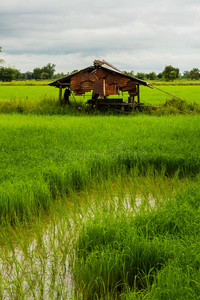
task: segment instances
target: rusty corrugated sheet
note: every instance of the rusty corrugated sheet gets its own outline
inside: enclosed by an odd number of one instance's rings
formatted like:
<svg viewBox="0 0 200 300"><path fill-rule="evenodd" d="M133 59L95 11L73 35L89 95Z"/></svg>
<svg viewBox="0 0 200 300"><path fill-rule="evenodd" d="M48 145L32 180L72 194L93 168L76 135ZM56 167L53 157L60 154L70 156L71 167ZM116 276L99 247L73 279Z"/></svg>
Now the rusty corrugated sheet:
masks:
<svg viewBox="0 0 200 300"><path fill-rule="evenodd" d="M90 66L88 67L83 69L72 74L65 76L50 83L48 85L52 86L59 87L59 85L65 83L69 83L70 85L71 78L72 78L77 74L87 72L91 72L96 69L95 68L94 66Z"/></svg>
<svg viewBox="0 0 200 300"><path fill-rule="evenodd" d="M80 84L81 90L85 90L85 92L89 92L89 91L93 90L94 86L94 82L92 81L85 81Z"/></svg>
<svg viewBox="0 0 200 300"><path fill-rule="evenodd" d="M96 80L94 84L93 93L99 95L104 96L104 92L103 85L104 81L103 78L99 78L101 79Z"/></svg>
<svg viewBox="0 0 200 300"><path fill-rule="evenodd" d="M109 71L102 68L97 68L99 69L95 70L94 75L95 73L95 77L101 79L99 78L104 78L109 74L111 73Z"/></svg>
<svg viewBox="0 0 200 300"><path fill-rule="evenodd" d="M116 74L110 73L106 78L106 82L109 84L116 84L120 87L122 87L126 85L127 85L127 83L129 79L118 74Z"/></svg>
<svg viewBox="0 0 200 300"><path fill-rule="evenodd" d="M97 94L101 96L118 95L120 89L123 91L127 91L136 92L136 86L135 82L126 77L121 74L117 73L117 74L103 68L99 67L99 68L91 73L86 72L82 73L78 73L71 77L70 87L72 91L73 91L77 94L75 95L80 95L90 91L93 90L94 94Z"/></svg>
<svg viewBox="0 0 200 300"><path fill-rule="evenodd" d="M118 95L118 89L117 84L107 84L106 82L105 87L106 95L104 96L114 95Z"/></svg>
<svg viewBox="0 0 200 300"><path fill-rule="evenodd" d="M133 81L128 81L126 85L121 88L121 89L123 92L132 90L136 90L136 83Z"/></svg>
<svg viewBox="0 0 200 300"><path fill-rule="evenodd" d="M92 73L87 72L83 73L78 73L71 77L70 85L70 89L76 93L76 94L80 94L79 95L92 90L94 86L94 82L96 81L96 78L94 74Z"/></svg>

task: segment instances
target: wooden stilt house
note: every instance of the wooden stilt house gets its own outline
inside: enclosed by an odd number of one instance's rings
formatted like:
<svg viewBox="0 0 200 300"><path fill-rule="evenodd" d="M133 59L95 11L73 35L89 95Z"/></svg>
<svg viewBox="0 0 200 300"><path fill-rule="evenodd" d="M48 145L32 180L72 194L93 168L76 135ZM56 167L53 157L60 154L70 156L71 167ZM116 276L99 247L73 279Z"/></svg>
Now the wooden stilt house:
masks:
<svg viewBox="0 0 200 300"><path fill-rule="evenodd" d="M140 105L140 93L139 86L142 85L147 86L151 85L147 82L130 76L122 72L107 62L105 61L95 60L92 66L90 66L77 72L54 81L48 84L52 86L59 88L59 104L62 105L62 89L68 88L76 94L74 95L83 95L84 93L92 91L92 95L90 100L88 100L88 104L91 104L92 107L109 106L114 107L128 108L134 110L134 107ZM129 102L123 102L123 99L112 98L111 95L119 95L120 91L129 93Z"/></svg>

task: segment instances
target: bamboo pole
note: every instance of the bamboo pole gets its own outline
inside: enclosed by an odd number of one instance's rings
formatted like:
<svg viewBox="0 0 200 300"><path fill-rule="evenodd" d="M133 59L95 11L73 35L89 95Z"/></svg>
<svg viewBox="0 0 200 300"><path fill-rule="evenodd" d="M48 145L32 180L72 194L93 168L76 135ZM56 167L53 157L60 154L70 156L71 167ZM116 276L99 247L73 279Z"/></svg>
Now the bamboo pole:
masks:
<svg viewBox="0 0 200 300"><path fill-rule="evenodd" d="M149 86L152 88L154 88L169 95L180 100L185 101L183 99L169 93L165 91L154 86Z"/></svg>

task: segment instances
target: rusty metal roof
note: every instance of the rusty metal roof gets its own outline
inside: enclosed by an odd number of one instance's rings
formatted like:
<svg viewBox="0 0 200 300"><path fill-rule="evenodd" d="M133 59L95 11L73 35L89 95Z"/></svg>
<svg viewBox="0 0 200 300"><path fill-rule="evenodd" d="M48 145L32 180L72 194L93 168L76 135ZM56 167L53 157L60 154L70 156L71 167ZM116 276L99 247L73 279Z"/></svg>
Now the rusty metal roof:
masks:
<svg viewBox="0 0 200 300"><path fill-rule="evenodd" d="M123 72L119 70L115 67L107 62L103 60L96 60L93 62L93 66L90 66L81 70L66 76L56 80L48 84L48 85L58 87L61 85L59 84L70 84L71 77L79 73L88 72L92 72L99 68L103 68L108 70L112 72L112 73L116 73L129 78L129 79L133 80L138 84L148 86L151 84L143 80L139 79L135 77L130 76Z"/></svg>
<svg viewBox="0 0 200 300"><path fill-rule="evenodd" d="M98 60L95 60L94 62L94 66L98 67L102 67L114 72L117 73L124 75L126 75L126 74L119 70L115 67L107 62L103 60L102 61Z"/></svg>
<svg viewBox="0 0 200 300"><path fill-rule="evenodd" d="M117 73L118 73L131 79L135 79L133 80L138 81L138 83L149 86L151 84L145 81L132 76L130 76L127 74L119 70L115 67L104 60L100 61L101 60L95 60L94 62L94 66L97 66L102 67L109 70L114 72Z"/></svg>

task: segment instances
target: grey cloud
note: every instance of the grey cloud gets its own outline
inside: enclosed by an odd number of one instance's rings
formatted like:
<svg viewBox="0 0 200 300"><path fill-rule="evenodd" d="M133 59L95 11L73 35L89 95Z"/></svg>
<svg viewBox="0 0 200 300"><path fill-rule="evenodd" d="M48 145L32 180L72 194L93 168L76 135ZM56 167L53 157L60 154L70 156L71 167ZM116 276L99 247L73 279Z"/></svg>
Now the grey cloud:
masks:
<svg viewBox="0 0 200 300"><path fill-rule="evenodd" d="M88 61L88 58L101 55L105 57L115 57L110 54L118 55L125 68L125 62L122 53L126 53L130 60L137 65L137 61L133 57L142 57L144 62L144 52L151 53L151 59L153 56L154 64L157 68L155 57L153 53L166 59L180 55L190 53L195 56L198 53L200 45L199 39L200 23L199 19L200 7L199 1L180 0L153 0L149 1L145 0L138 1L130 0L119 1L109 0L94 1L88 0L83 1L77 0L72 1L56 0L37 0L29 2L22 0L12 0L0 3L0 42L4 52L8 55L37 55L56 56L57 61L59 56L66 55L72 59L72 56L76 54L81 56L83 60ZM145 59L146 65L148 65L147 59Z"/></svg>

